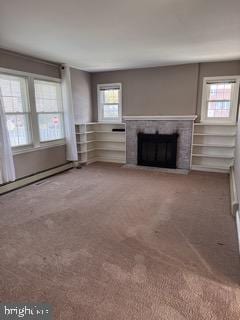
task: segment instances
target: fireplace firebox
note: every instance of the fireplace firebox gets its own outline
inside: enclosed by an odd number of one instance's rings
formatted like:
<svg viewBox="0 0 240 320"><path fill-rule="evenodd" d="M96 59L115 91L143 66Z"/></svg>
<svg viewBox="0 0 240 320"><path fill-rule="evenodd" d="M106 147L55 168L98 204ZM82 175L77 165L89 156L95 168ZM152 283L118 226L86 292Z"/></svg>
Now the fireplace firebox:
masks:
<svg viewBox="0 0 240 320"><path fill-rule="evenodd" d="M168 134L159 134L157 130L155 134L149 134L141 132L138 133L138 165L156 167L168 168L172 168L176 169L177 149L177 145L178 133Z"/></svg>

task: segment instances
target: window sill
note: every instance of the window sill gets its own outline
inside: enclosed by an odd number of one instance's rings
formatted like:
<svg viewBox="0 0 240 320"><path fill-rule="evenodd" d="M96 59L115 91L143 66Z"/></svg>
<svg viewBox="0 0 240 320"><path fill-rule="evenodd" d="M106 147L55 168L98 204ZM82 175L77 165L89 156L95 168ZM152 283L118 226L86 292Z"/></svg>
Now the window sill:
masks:
<svg viewBox="0 0 240 320"><path fill-rule="evenodd" d="M65 140L63 140L53 143L46 143L42 144L39 146L35 147L31 146L27 146L20 149L20 148L16 150L13 149L13 155L23 154L26 153L38 151L43 150L60 146L62 146L66 145L66 144Z"/></svg>

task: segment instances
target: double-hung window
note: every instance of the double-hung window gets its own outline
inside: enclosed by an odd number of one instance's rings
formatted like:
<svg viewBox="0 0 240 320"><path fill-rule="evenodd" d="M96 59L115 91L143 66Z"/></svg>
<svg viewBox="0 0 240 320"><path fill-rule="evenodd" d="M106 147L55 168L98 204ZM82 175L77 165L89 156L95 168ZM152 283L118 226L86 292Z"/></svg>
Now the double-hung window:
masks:
<svg viewBox="0 0 240 320"><path fill-rule="evenodd" d="M64 118L62 102L61 86L61 82L57 79L46 77L42 77L35 75L16 71L16 74L10 70L4 69L0 75L0 93L2 97L4 111L6 115L7 126L9 134L11 145L14 149L14 152L22 152L31 150L33 148L53 146L54 144L58 145L64 143Z"/></svg>
<svg viewBox="0 0 240 320"><path fill-rule="evenodd" d="M40 142L44 142L49 141L63 139L64 135L63 116L61 89L60 83L53 82L40 80L34 80L35 96L36 105L36 109L38 120Z"/></svg>
<svg viewBox="0 0 240 320"><path fill-rule="evenodd" d="M28 93L27 84L27 80L25 77L13 76L5 74L0 74L0 87L3 103L3 107L6 115L7 123L11 145L12 147L16 147L30 145L32 142L30 114L30 109Z"/></svg>
<svg viewBox="0 0 240 320"><path fill-rule="evenodd" d="M122 101L121 84L119 83L115 83L113 84L99 84L98 87L98 120L101 121L106 121L121 122L122 118Z"/></svg>
<svg viewBox="0 0 240 320"><path fill-rule="evenodd" d="M239 77L223 77L217 78L205 78L203 84L202 110L201 120L208 122L235 122L236 120L237 109L239 89Z"/></svg>

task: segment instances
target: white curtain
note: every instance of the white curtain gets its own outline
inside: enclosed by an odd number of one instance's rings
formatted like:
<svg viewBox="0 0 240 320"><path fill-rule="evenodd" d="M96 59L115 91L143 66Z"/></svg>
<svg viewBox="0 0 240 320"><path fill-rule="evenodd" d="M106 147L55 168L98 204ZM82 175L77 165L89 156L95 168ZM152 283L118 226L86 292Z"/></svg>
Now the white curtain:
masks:
<svg viewBox="0 0 240 320"><path fill-rule="evenodd" d="M67 160L72 161L78 161L77 147L76 143L75 126L74 116L73 105L72 97L71 82L70 68L66 65L62 65L61 71L62 79L62 84L63 106L64 112L65 134L66 138L67 154Z"/></svg>
<svg viewBox="0 0 240 320"><path fill-rule="evenodd" d="M0 184L5 183L16 180L15 173L15 171L12 152L7 126L6 117L3 108L3 102L1 92L1 88L0 91Z"/></svg>

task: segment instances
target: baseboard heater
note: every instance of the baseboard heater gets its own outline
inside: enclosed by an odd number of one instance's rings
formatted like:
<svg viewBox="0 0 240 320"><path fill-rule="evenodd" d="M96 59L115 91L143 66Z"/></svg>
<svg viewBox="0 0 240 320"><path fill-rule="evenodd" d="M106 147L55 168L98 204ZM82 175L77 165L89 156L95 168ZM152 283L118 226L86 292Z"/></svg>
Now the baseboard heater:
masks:
<svg viewBox="0 0 240 320"><path fill-rule="evenodd" d="M238 240L239 252L240 254L240 220L239 211L237 211L236 214L236 218L237 232Z"/></svg>
<svg viewBox="0 0 240 320"><path fill-rule="evenodd" d="M33 175L21 178L13 182L8 183L1 186L0 187L0 195L14 190L25 186L35 182L41 180L59 173L70 169L74 167L74 162L70 162L63 165L56 167L52 168L48 170L37 173Z"/></svg>
<svg viewBox="0 0 240 320"><path fill-rule="evenodd" d="M230 191L231 209L231 214L235 217L237 233L238 240L239 252L240 254L240 222L239 205L237 192L236 183L234 172L234 168L232 165L230 168Z"/></svg>
<svg viewBox="0 0 240 320"><path fill-rule="evenodd" d="M236 184L234 172L234 169L232 165L230 168L230 191L231 209L231 214L234 216L236 216L236 213L239 209L239 204L237 195Z"/></svg>

